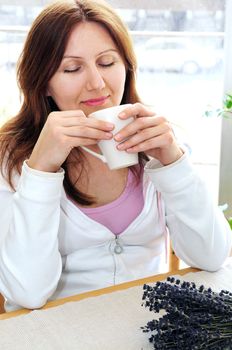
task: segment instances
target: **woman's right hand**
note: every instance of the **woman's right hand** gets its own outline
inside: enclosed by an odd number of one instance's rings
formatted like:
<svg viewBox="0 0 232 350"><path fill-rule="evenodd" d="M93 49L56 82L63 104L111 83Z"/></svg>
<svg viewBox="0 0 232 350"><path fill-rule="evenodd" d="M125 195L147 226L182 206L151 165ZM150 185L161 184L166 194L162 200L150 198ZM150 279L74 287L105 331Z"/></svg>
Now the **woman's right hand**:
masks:
<svg viewBox="0 0 232 350"><path fill-rule="evenodd" d="M92 118L88 118L81 110L73 110L69 111L59 111L50 113L37 141L30 157L27 163L29 167L38 170L48 172L54 172L58 171L62 164L66 159L71 151L74 147L91 145L95 144L100 140L104 140L111 139L113 135L111 132L115 126L111 123L109 123Z"/></svg>

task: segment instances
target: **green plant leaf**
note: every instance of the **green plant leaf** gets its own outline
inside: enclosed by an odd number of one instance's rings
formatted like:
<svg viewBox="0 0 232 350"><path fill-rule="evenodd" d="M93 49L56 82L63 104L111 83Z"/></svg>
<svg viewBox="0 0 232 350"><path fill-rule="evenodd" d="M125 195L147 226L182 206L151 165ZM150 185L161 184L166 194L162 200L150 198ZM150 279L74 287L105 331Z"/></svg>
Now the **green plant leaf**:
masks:
<svg viewBox="0 0 232 350"><path fill-rule="evenodd" d="M208 110L205 111L204 114L205 117L210 117L214 116L226 118L229 118L228 114L232 114L232 94L226 93L224 96L222 105L223 104L222 108L210 108L212 107L208 105Z"/></svg>
<svg viewBox="0 0 232 350"><path fill-rule="evenodd" d="M227 219L230 226L232 231L232 217L230 217Z"/></svg>
<svg viewBox="0 0 232 350"><path fill-rule="evenodd" d="M230 109L232 106L232 100L228 100L230 101L227 101L226 106L226 108Z"/></svg>

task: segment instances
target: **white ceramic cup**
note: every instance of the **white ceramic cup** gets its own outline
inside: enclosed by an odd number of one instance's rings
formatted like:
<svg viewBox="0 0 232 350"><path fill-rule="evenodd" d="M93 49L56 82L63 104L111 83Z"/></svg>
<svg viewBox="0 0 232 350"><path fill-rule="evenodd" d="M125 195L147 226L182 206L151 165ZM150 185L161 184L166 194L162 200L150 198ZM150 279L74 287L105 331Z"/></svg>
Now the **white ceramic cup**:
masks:
<svg viewBox="0 0 232 350"><path fill-rule="evenodd" d="M128 167L132 165L138 164L138 153L128 153L125 151L119 151L117 148L118 143L113 139L109 140L103 140L99 141L98 145L100 149L102 154L97 153L82 145L81 148L98 158L108 165L108 167L112 170ZM133 121L133 116L125 120L121 120L118 116L120 112L124 110L127 107L131 104L126 104L124 105L114 106L101 110L91 113L88 117L96 118L96 119L105 121L113 123L116 126L113 130L113 136L118 132L124 127Z"/></svg>

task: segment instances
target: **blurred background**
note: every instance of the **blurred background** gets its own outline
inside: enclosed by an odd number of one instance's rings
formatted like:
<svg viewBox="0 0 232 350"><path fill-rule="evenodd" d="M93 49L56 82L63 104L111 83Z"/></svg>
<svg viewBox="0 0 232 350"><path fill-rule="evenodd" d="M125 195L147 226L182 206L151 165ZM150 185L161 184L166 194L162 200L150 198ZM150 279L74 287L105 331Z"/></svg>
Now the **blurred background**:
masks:
<svg viewBox="0 0 232 350"><path fill-rule="evenodd" d="M232 76L228 77L225 63L230 53L225 50L225 41L228 30L225 25L227 14L232 9L228 7L226 0L145 0L141 1L129 0L107 1L115 8L127 25L131 33L134 43L138 61L137 84L142 100L153 107L155 111L164 115L169 119L181 143L187 142L190 146L192 159L204 178L206 178L215 201L222 205L228 203L228 215L232 204L232 188L228 171L228 160L224 156L221 150L226 149L226 155L231 144L227 136L221 138L222 130L222 119L213 114L210 118L205 116L205 110L221 108L226 86L232 88ZM22 49L26 35L33 20L48 1L42 0L23 0L19 1L7 0L0 0L0 124L16 113L20 105L20 100L16 82L15 70L18 57ZM232 127L232 121L227 121L226 130ZM231 28L231 23L226 25ZM222 143L226 140L226 146Z"/></svg>

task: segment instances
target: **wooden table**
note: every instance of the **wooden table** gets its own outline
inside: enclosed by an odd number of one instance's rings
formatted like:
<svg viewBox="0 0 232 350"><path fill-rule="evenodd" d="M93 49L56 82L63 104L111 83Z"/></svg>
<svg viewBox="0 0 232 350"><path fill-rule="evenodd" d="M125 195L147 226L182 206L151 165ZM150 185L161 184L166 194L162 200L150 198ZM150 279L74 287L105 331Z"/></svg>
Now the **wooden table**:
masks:
<svg viewBox="0 0 232 350"><path fill-rule="evenodd" d="M113 286L108 287L101 289L83 293L76 295L56 300L48 302L45 306L41 308L42 310L58 306L68 302L75 301L79 301L87 298L94 297L105 294L112 293L116 291L123 290L133 287L145 284L146 283L150 283L166 279L170 275L174 275L176 274L180 275L184 275L190 272L196 272L200 270L193 268L186 268L180 270L169 272L164 274L160 274L149 277L120 284ZM6 313L0 314L0 320L2 320L22 315L31 312L31 310L25 309L21 309L19 310Z"/></svg>

